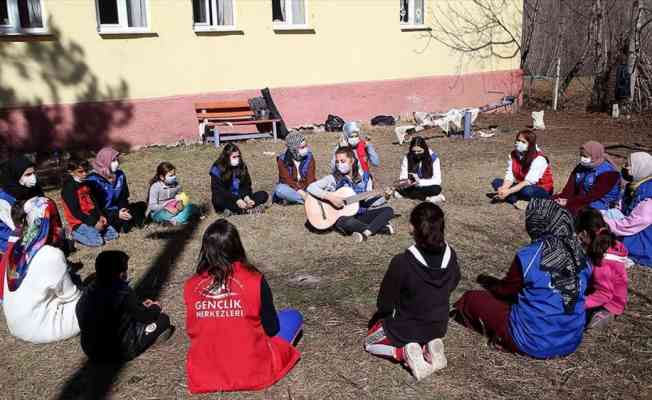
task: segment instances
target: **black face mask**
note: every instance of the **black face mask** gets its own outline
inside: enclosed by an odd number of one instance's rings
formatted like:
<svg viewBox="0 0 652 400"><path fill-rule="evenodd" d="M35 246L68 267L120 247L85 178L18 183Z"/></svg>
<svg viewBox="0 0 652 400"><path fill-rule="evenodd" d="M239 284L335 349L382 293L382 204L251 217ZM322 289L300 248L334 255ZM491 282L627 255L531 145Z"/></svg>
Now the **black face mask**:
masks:
<svg viewBox="0 0 652 400"><path fill-rule="evenodd" d="M634 178L630 173L628 168L622 168L621 171L621 175L623 179L624 180L628 182L633 182Z"/></svg>
<svg viewBox="0 0 652 400"><path fill-rule="evenodd" d="M414 159L418 161L422 161L426 159L426 155L425 152L420 154L413 153Z"/></svg>

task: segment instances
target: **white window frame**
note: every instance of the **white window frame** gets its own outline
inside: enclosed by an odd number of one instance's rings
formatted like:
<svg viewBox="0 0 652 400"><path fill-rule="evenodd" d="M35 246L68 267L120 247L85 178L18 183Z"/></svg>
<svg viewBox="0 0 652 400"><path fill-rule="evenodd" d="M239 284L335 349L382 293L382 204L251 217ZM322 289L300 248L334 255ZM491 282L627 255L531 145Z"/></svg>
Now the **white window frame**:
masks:
<svg viewBox="0 0 652 400"><path fill-rule="evenodd" d="M0 2L6 2L8 10L9 24L7 25L0 25L0 35L30 35L49 34L49 31L47 23L47 14L45 9L43 0L39 0L41 9L43 27L37 28L24 28L20 26L20 18L18 4L18 0L0 0Z"/></svg>
<svg viewBox="0 0 652 400"><path fill-rule="evenodd" d="M286 22L293 20L292 6L292 0L279 0L285 2L286 17L286 21L277 21L273 21L273 26L274 30L307 30L311 29L308 18L309 12L309 0L304 0L304 24L295 24L291 22Z"/></svg>
<svg viewBox="0 0 652 400"><path fill-rule="evenodd" d="M101 24L100 9L99 2L102 0L95 0L96 9L97 25L98 32L101 34L128 34L151 33L151 19L150 0L145 0L147 27L128 27L128 19L127 4L126 0L116 0L118 13L118 24Z"/></svg>
<svg viewBox="0 0 652 400"><path fill-rule="evenodd" d="M413 29L421 29L426 27L425 23L426 17L425 19L426 7L426 0L423 0L423 4L422 17L423 23L415 23L415 15L416 9L415 4L415 0L408 0L408 21L406 22L400 21L401 28L406 30ZM400 10L400 2L399 4L399 12Z"/></svg>
<svg viewBox="0 0 652 400"><path fill-rule="evenodd" d="M193 30L196 32L219 32L240 31L237 28L237 14L236 7L237 0L232 0L233 16L233 25L217 25L217 0L198 0L204 2L207 10L211 9L211 14L210 19L216 23L212 24L210 22L199 22L201 23L194 22L194 14L193 17ZM211 3L212 7L209 7L209 3Z"/></svg>

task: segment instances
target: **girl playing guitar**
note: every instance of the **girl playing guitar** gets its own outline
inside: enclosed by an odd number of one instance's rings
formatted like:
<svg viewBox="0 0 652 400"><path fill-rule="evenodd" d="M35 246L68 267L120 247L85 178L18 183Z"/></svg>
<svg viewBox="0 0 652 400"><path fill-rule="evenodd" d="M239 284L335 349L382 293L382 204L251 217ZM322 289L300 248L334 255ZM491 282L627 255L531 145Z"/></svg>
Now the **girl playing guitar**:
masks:
<svg viewBox="0 0 652 400"><path fill-rule="evenodd" d="M333 192L344 187L349 187L359 194L372 191L372 180L368 172L361 171L352 148L348 146L338 148L335 153L335 167L332 173L309 185L307 189L308 193L317 198L328 202L336 208L341 208L345 206L345 199ZM385 206L386 200L383 196L378 196L360 202L360 209L356 215L339 217L335 223L335 229L345 235L353 235L357 242L361 242L378 233L393 234L394 230L389 221L395 213L391 207Z"/></svg>

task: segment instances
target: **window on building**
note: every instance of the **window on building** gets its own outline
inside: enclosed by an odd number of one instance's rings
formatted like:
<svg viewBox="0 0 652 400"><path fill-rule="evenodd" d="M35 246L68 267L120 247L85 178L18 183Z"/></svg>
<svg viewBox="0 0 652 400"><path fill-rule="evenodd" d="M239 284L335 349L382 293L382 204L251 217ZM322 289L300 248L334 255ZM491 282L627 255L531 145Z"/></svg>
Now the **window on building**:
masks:
<svg viewBox="0 0 652 400"><path fill-rule="evenodd" d="M400 20L401 24L418 26L424 24L424 0L400 0Z"/></svg>
<svg viewBox="0 0 652 400"><path fill-rule="evenodd" d="M100 32L117 32L142 31L148 29L148 17L147 0L96 0L99 26Z"/></svg>
<svg viewBox="0 0 652 400"><path fill-rule="evenodd" d="M42 3L42 0L0 0L0 33L35 33L44 32L45 28Z"/></svg>
<svg viewBox="0 0 652 400"><path fill-rule="evenodd" d="M288 25L306 25L306 0L272 0L272 5L273 21L275 24Z"/></svg>
<svg viewBox="0 0 652 400"><path fill-rule="evenodd" d="M193 0L193 11L194 25L196 29L209 28L234 27L235 25L234 0Z"/></svg>

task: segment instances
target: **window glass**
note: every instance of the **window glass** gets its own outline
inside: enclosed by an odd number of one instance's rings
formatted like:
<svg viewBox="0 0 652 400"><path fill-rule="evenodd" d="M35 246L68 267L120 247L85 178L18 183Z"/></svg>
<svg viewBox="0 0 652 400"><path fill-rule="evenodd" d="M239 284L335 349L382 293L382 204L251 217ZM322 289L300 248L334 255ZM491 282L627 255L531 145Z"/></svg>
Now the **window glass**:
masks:
<svg viewBox="0 0 652 400"><path fill-rule="evenodd" d="M100 24L119 24L119 18L117 0L98 0L98 4L100 17Z"/></svg>

